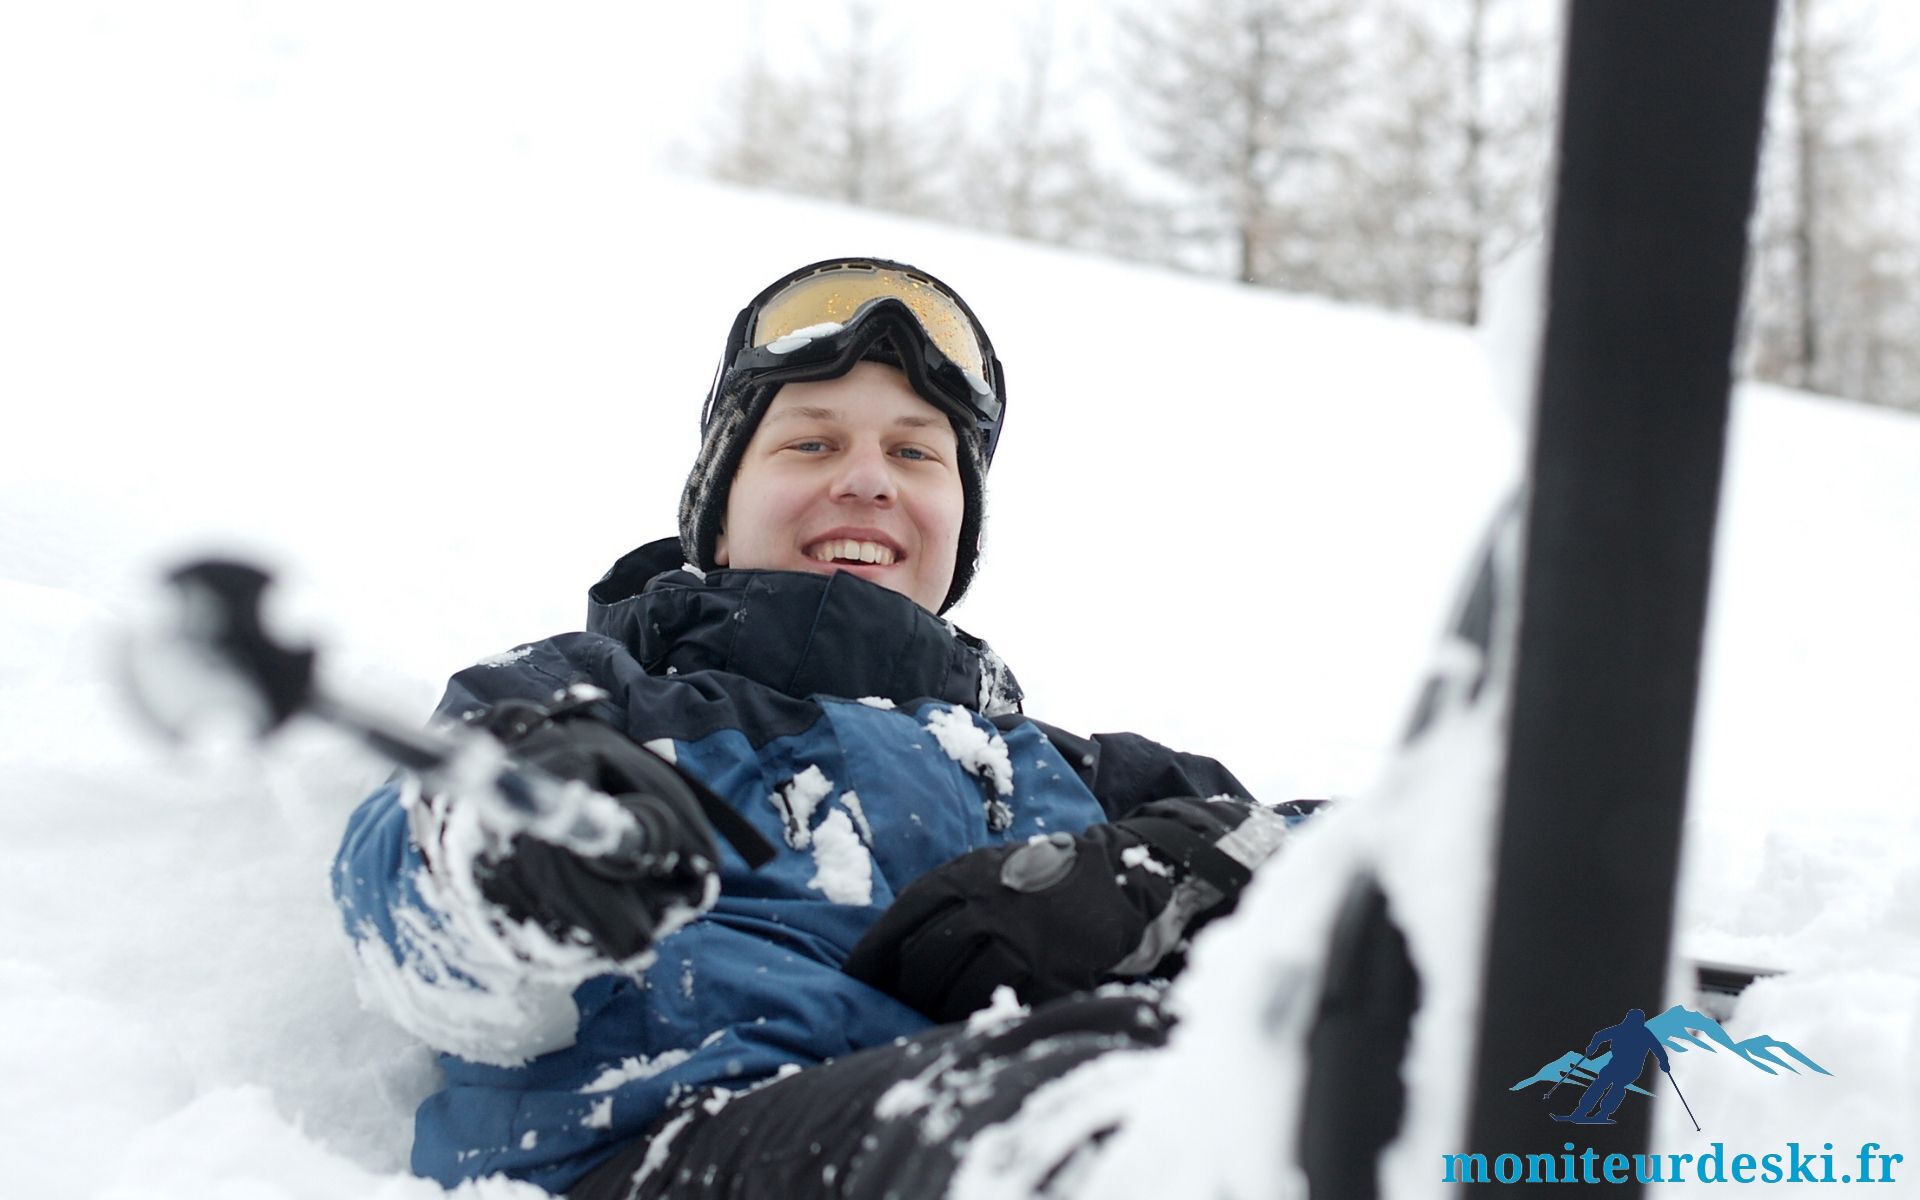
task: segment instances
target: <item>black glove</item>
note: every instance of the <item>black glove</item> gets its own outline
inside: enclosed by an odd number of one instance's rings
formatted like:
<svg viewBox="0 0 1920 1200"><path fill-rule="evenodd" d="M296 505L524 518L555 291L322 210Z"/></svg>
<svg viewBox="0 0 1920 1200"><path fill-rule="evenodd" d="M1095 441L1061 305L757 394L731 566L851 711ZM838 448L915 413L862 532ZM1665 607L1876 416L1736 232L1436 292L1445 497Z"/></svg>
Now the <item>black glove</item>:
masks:
<svg viewBox="0 0 1920 1200"><path fill-rule="evenodd" d="M614 798L634 819L637 828L609 852L588 856L523 833L513 837L502 855L475 863L475 878L483 895L516 920L532 920L558 941L590 944L610 960L627 961L649 948L664 922L702 911L712 903L718 853L693 786L674 767L602 722L574 714L557 719L546 708L522 702L505 702L488 713L483 725L508 745L515 759L563 779L578 780Z"/></svg>
<svg viewBox="0 0 1920 1200"><path fill-rule="evenodd" d="M913 881L854 948L843 968L848 974L898 998L939 1022L959 1020L988 1003L997 987L1008 986L1028 1005L1087 990L1109 980L1170 975L1182 964L1178 944L1205 923L1232 910L1254 866L1273 852L1285 835L1287 818L1250 801L1181 798L1148 803L1123 820L1091 827L1077 838L1060 832L1022 844L984 848L962 856Z"/></svg>

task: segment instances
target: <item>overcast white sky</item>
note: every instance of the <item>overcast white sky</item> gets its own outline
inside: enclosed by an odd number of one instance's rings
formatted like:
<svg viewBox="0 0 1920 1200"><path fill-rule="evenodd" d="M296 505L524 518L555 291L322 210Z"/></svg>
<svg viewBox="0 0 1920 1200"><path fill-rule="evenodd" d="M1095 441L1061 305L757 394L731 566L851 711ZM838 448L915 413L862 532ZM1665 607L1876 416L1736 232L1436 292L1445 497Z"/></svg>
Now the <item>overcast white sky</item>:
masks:
<svg viewBox="0 0 1920 1200"><path fill-rule="evenodd" d="M588 0L563 5L439 0L300 2L292 0L182 0L162 5L122 0L71 0L58 4L10 4L0 7L0 130L11 159L21 140L82 140L178 115L196 122L181 140L208 141L251 113L286 118L300 112L341 139L501 138L602 154L685 161L684 148L698 144L721 90L751 52L778 68L806 69L821 42L843 38L849 17L844 3L782 4L767 0L708 0L691 6ZM1051 27L1062 79L1104 99L1102 44L1111 11L1128 0L971 0L965 5L933 5L910 0L870 0L880 43L895 46L910 64L911 103L989 108L1031 29ZM1913 87L1889 88L1889 106L1920 113L1920 6L1891 0L1827 0L1869 13L1884 29L1879 51Z"/></svg>
<svg viewBox="0 0 1920 1200"><path fill-rule="evenodd" d="M9 4L0 13L0 84L9 103L0 120L36 127L50 137L84 137L108 125L169 113L196 117L292 110L323 101L330 123L343 134L374 135L385 118L404 126L444 115L448 131L471 137L476 125L516 139L565 140L569 134L604 153L663 153L676 142L694 141L716 95L755 48L776 66L808 64L818 42L837 40L848 25L840 5L782 5L759 0L714 0L691 6L590 0L562 5L434 0L313 4L271 0L197 0L159 5L82 0L60 5ZM1051 0L1050 5L991 0L944 6L875 0L877 39L925 66L914 74L914 100L934 102L970 95L988 101L1025 29L1052 18L1063 54L1073 53L1100 0Z"/></svg>
<svg viewBox="0 0 1920 1200"><path fill-rule="evenodd" d="M0 147L11 166L102 153L174 159L187 170L254 134L286 142L307 138L377 170L384 152L463 151L503 144L585 156L639 156L669 165L689 161L726 83L754 51L777 68L806 69L821 42L843 38L849 15L840 0L795 5L766 0L711 0L683 5L587 0L560 5L440 0L300 2L293 0L68 0L0 5ZM1051 26L1062 78L1100 108L1111 102L1102 46L1111 11L1130 0L971 0L963 6L872 0L877 36L910 63L911 104L990 110L1029 30ZM1920 116L1920 5L1887 0L1826 0L1869 12L1885 31L1878 50L1909 86L1889 86L1888 106Z"/></svg>

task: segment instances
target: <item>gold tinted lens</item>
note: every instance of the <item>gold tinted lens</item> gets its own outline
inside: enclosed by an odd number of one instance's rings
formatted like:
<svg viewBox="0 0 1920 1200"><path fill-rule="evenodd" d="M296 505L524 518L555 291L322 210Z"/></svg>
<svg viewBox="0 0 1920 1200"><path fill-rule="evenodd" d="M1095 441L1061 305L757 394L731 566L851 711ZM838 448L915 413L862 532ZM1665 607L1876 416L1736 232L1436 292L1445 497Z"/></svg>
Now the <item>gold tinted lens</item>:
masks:
<svg viewBox="0 0 1920 1200"><path fill-rule="evenodd" d="M762 305L749 343L757 349L795 332L826 323L846 325L869 303L888 298L900 300L910 309L929 338L943 355L973 377L986 381L984 355L969 318L944 291L909 273L875 266L851 265L828 268L795 282Z"/></svg>

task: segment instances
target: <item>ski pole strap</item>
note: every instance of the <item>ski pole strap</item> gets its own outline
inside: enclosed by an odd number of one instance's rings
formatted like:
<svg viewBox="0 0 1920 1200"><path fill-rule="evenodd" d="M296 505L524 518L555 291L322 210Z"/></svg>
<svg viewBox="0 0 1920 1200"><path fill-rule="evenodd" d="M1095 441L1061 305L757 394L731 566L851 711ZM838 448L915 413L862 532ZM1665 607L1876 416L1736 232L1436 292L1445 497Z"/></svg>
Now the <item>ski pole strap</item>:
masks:
<svg viewBox="0 0 1920 1200"><path fill-rule="evenodd" d="M1214 841L1198 833L1179 821L1159 816L1143 816L1124 819L1123 825L1176 863L1187 875L1197 877L1212 885L1225 897L1233 897L1251 880L1252 872L1249 868L1218 848Z"/></svg>
<svg viewBox="0 0 1920 1200"><path fill-rule="evenodd" d="M680 771L676 769L694 793L706 818L714 828L741 856L751 869L759 869L775 857L775 849L746 819L701 781L685 771Z"/></svg>

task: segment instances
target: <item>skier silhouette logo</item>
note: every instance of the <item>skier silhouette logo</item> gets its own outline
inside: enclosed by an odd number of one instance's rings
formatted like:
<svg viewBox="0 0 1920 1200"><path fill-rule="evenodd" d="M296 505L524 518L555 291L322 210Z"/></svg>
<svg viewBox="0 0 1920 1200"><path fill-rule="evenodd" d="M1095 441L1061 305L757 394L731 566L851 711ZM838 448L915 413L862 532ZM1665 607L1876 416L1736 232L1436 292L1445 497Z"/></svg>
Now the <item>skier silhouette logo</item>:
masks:
<svg viewBox="0 0 1920 1200"><path fill-rule="evenodd" d="M1544 1100L1556 1106L1555 1096L1569 1084L1585 1088L1569 1112L1548 1114L1556 1120L1585 1124L1609 1124L1630 1090L1650 1098L1655 1094L1638 1084L1651 1052L1667 1082L1646 1085L1660 1092L1670 1089L1698 1130L1699 1124L1671 1067L1669 1053L1694 1054L1688 1061L1704 1063L1709 1059L1740 1063L1773 1080L1809 1075L1830 1077L1832 1073L1794 1045L1758 1031L1739 1039L1712 1017L1677 1003L1649 1020L1641 1009L1631 1009L1618 1024L1595 1031L1582 1053L1565 1052L1508 1088L1515 1093L1545 1083Z"/></svg>
<svg viewBox="0 0 1920 1200"><path fill-rule="evenodd" d="M1603 1045L1611 1045L1609 1060L1582 1093L1570 1112L1550 1114L1554 1120L1582 1124L1614 1124L1613 1115L1644 1070L1647 1057L1651 1055L1657 1059L1661 1072L1671 1074L1670 1062L1658 1036L1648 1028L1645 1014L1640 1008L1631 1008L1618 1024L1596 1031L1585 1048L1583 1059L1592 1059Z"/></svg>

